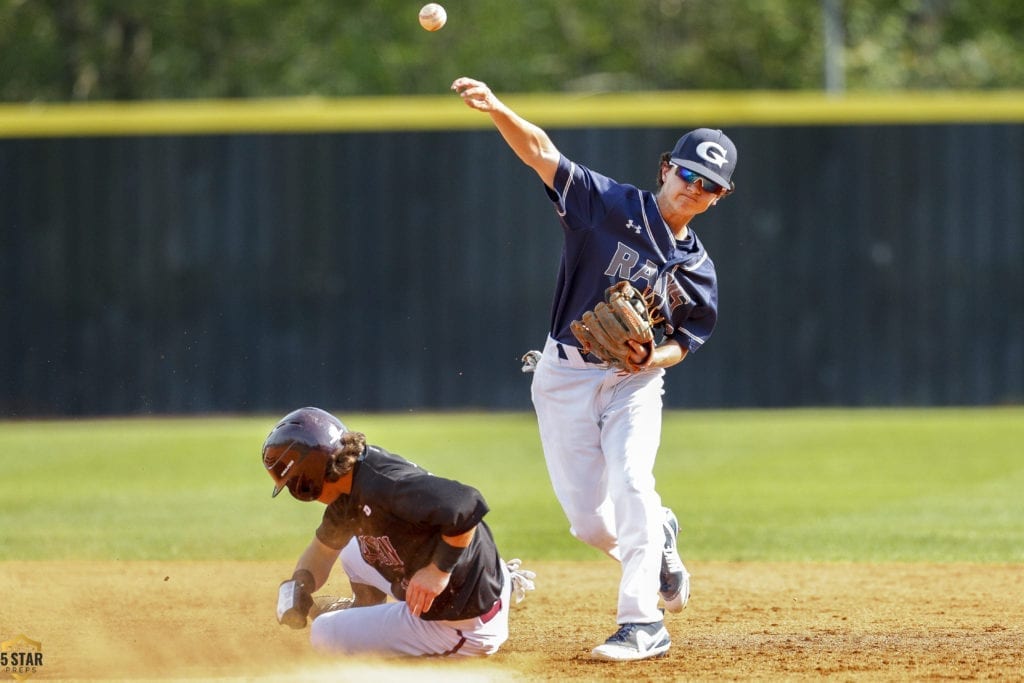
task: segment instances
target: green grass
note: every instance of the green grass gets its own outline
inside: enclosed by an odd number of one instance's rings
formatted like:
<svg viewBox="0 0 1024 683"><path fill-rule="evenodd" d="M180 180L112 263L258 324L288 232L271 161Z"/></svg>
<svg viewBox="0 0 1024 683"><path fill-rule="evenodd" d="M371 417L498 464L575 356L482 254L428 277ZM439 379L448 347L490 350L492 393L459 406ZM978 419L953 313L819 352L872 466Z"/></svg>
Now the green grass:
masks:
<svg viewBox="0 0 1024 683"><path fill-rule="evenodd" d="M683 556L695 560L941 561L1024 562L1024 408L958 410L668 411L656 471L659 493L676 511L684 527ZM271 482L259 463L260 444L277 416L0 422L0 559L293 559L309 541L323 511L319 504L301 504L286 496L270 499ZM532 414L408 414L343 415L348 426L367 433L369 440L405 456L438 474L473 484L483 492L492 509L487 518L505 555L534 559L597 559L603 556L571 538L548 481Z"/></svg>

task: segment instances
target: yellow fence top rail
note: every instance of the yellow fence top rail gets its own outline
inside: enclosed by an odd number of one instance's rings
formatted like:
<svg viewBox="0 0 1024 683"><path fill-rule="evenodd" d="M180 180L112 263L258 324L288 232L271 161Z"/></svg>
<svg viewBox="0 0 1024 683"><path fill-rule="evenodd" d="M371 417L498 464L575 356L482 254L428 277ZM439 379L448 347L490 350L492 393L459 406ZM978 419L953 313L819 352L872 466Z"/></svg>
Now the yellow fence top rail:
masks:
<svg viewBox="0 0 1024 683"><path fill-rule="evenodd" d="M1024 91L942 91L833 95L816 92L674 92L499 95L522 115L540 125L550 128L831 125L964 123L1024 123ZM409 96L405 97L305 98L241 100L192 100L51 104L0 104L0 138L204 134L454 130L490 127L489 117L464 106L456 95Z"/></svg>

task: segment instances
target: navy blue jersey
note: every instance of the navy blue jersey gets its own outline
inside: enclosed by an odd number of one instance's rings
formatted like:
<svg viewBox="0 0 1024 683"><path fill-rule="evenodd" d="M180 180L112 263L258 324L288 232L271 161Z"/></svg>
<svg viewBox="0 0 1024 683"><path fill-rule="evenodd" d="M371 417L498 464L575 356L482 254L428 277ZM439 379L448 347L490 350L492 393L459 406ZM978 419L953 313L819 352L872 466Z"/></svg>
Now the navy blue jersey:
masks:
<svg viewBox="0 0 1024 683"><path fill-rule="evenodd" d="M579 318L603 299L605 289L619 280L628 280L641 291L651 285L665 320L662 330L666 338L673 338L690 352L697 351L712 334L717 317L717 279L713 263L691 227L685 240L678 240L662 217L654 194L631 185L619 183L562 156L556 172L554 189L544 188L554 203L563 228L564 244L552 308L550 334L556 341L570 345L578 344L570 329L570 322Z"/></svg>
<svg viewBox="0 0 1024 683"><path fill-rule="evenodd" d="M436 597L430 610L421 616L426 620L457 620L475 617L487 612L500 596L503 583L500 557L489 528L482 519L489 509L478 490L456 481L435 476L418 466L377 446L368 445L363 458L355 466L351 493L342 495L327 507L315 536L328 547L340 549L353 537L357 539L363 559L390 581L395 598L404 599L409 577L430 562L441 535L456 536L476 526L476 532L469 546L453 571L448 587Z"/></svg>

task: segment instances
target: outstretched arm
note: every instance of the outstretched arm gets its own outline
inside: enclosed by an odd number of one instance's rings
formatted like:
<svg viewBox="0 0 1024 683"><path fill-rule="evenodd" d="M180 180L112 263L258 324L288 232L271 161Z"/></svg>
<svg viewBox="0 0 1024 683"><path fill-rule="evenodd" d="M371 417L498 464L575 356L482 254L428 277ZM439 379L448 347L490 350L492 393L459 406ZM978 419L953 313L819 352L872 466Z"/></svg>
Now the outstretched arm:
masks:
<svg viewBox="0 0 1024 683"><path fill-rule="evenodd" d="M553 188L560 153L544 130L519 116L496 97L485 83L471 78L461 77L454 81L451 87L469 107L489 114L496 127L507 143L522 161L536 172L547 186Z"/></svg>
<svg viewBox="0 0 1024 683"><path fill-rule="evenodd" d="M278 591L277 616L279 623L298 629L306 625L308 612L313 603L312 594L326 582L333 564L338 558L340 551L330 548L314 537L311 543L299 558L296 568L291 579L282 582Z"/></svg>
<svg viewBox="0 0 1024 683"><path fill-rule="evenodd" d="M341 551L328 547L315 536L300 557L296 566L296 573L305 570L311 574L315 582L310 591L311 593L325 584Z"/></svg>

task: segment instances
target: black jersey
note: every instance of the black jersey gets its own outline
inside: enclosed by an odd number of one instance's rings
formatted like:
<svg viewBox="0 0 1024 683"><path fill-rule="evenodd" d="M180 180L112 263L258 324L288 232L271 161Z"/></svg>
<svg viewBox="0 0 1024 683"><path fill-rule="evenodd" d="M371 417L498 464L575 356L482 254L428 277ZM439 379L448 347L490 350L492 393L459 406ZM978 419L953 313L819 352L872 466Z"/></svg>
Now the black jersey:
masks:
<svg viewBox="0 0 1024 683"><path fill-rule="evenodd" d="M351 493L341 496L327 507L316 535L321 543L340 550L355 536L363 559L389 580L395 597L404 600L408 580L430 561L442 535L455 536L477 527L472 542L454 569L448 587L436 597L430 610L421 616L427 620L459 620L479 616L491 609L500 596L502 585L501 560L490 531L482 519L489 509L479 491L456 481L435 476L401 457L376 446L369 446L354 469Z"/></svg>

